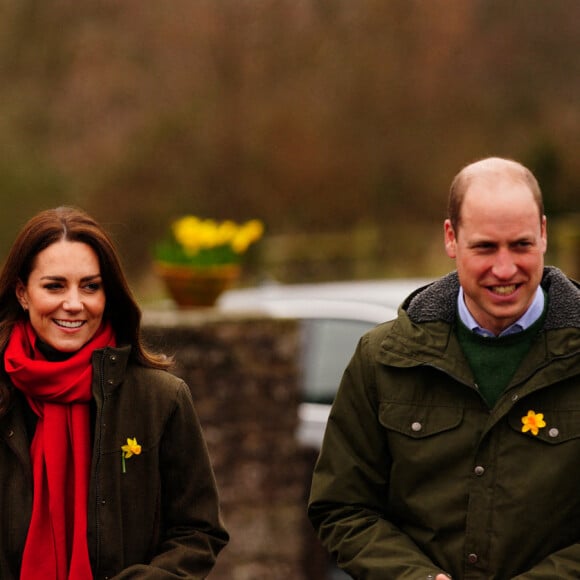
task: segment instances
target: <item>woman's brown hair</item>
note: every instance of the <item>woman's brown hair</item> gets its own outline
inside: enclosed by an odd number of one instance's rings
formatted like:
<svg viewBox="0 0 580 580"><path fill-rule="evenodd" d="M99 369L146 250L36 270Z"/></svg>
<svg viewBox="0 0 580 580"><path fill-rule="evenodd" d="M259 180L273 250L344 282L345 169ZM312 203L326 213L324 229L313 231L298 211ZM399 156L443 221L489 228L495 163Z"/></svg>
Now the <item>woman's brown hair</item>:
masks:
<svg viewBox="0 0 580 580"><path fill-rule="evenodd" d="M31 218L24 226L13 243L0 275L0 354L4 351L14 324L26 316L16 297L16 285L19 280L26 284L33 268L36 256L50 245L61 240L84 243L90 246L98 256L106 298L104 318L112 323L118 344L128 344L132 346L131 356L137 363L147 367L165 369L173 363L170 358L149 351L143 343L141 336L141 311L132 294L121 266L118 254L110 237L94 219L82 210L71 207L60 207L43 211ZM0 416L5 413L9 403L9 391L0 385Z"/></svg>

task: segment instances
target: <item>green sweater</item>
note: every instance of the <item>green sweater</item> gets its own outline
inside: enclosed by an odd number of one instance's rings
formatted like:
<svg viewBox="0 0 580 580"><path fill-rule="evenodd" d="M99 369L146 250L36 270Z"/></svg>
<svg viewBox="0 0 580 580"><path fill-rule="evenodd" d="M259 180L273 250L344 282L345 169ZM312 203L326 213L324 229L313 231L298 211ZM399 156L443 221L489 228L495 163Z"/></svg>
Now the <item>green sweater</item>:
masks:
<svg viewBox="0 0 580 580"><path fill-rule="evenodd" d="M456 333L462 348L468 360L481 394L490 408L494 406L502 393L508 385L542 326L545 317L546 307L537 321L528 328L520 332L501 337L487 337L477 334L466 327L457 315Z"/></svg>

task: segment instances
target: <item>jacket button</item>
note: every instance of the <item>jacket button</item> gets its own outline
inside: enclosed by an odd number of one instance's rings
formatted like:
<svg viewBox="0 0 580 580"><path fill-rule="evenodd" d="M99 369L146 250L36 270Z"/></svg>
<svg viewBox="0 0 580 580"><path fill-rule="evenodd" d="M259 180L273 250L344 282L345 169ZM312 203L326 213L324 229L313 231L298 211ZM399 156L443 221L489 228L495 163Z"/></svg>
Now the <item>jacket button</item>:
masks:
<svg viewBox="0 0 580 580"><path fill-rule="evenodd" d="M485 468L482 466L479 465L475 467L474 470L475 475L480 476L482 476L485 472Z"/></svg>
<svg viewBox="0 0 580 580"><path fill-rule="evenodd" d="M469 564L475 564L478 562L478 558L477 554L473 553L472 553L468 555L467 560Z"/></svg>
<svg viewBox="0 0 580 580"><path fill-rule="evenodd" d="M8 438L12 438L14 436L14 432L11 428L7 433Z"/></svg>
<svg viewBox="0 0 580 580"><path fill-rule="evenodd" d="M412 431L416 432L421 431L422 427L422 424L419 422L413 422L411 426Z"/></svg>
<svg viewBox="0 0 580 580"><path fill-rule="evenodd" d="M556 428L551 428L548 433L549 436L553 438L555 438L559 436L559 430Z"/></svg>

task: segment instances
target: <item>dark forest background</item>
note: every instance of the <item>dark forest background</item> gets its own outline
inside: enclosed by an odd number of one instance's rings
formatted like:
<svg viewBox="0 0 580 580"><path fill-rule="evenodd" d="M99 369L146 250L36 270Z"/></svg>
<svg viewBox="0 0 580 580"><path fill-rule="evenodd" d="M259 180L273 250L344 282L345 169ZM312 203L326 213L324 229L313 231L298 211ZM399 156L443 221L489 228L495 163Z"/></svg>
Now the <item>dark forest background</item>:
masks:
<svg viewBox="0 0 580 580"><path fill-rule="evenodd" d="M543 187L550 224L566 223L580 211L580 33L580 3L576 0L211 0L102 0L94 3L69 0L0 0L0 201L0 258L5 254L19 226L37 210L64 203L80 205L95 215L114 234L130 276L138 287L150 281L151 249L171 219L187 212L214 218L262 219L268 228L264 244L287 237L371 231L385 266L377 275L432 275L451 266L432 257L442 255L441 228L448 184L462 165L486 155L503 155L521 160L535 172ZM325 275L339 279L349 274L338 267ZM286 281L301 281L298 273Z"/></svg>

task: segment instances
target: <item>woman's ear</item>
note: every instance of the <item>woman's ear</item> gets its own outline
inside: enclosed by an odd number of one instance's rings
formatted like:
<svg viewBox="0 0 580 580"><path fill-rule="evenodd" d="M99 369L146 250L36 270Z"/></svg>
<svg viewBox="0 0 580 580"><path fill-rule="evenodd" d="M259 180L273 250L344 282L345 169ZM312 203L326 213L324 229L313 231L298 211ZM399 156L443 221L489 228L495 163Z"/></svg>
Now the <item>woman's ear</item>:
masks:
<svg viewBox="0 0 580 580"><path fill-rule="evenodd" d="M21 280L18 280L16 286L15 293L18 301L24 310L27 311L28 309L28 301L26 287Z"/></svg>

